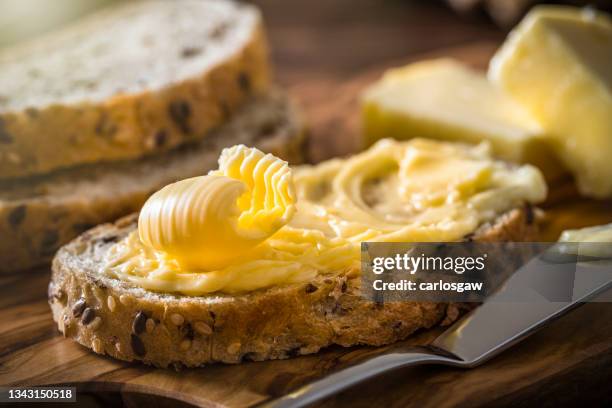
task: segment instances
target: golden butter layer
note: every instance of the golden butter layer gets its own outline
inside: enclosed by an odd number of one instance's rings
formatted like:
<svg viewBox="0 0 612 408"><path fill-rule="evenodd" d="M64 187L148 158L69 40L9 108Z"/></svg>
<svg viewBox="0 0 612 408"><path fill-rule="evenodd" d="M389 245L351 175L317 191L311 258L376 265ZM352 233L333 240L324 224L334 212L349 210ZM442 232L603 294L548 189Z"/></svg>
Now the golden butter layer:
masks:
<svg viewBox="0 0 612 408"><path fill-rule="evenodd" d="M134 232L109 250L105 269L108 274L150 290L198 295L216 292L236 293L284 284L309 281L318 274L359 273L360 243L366 241L420 242L427 241L455 241L472 232L480 225L525 202L537 203L546 197L546 185L541 174L533 165L513 166L492 159L488 145L468 146L414 138L406 143L383 139L365 152L346 159L334 159L315 166L302 166L292 170L296 194L295 204L291 202L290 186L284 194L266 173L237 172L242 166L239 161L228 167L225 162L231 154L224 152L220 159L220 170L203 177L227 177L246 185L244 192L221 199L230 209L218 212L218 221L207 220L210 212L168 212L167 223L185 222L186 234L169 246L157 245L142 232L143 240ZM286 198L271 207L270 218L264 217L263 228L250 218L254 208L263 208L277 196ZM206 248L197 249L201 243L214 245L215 252L231 255L216 265L218 255ZM190 263L185 263L176 253L188 248ZM251 235L261 240L254 245L244 245ZM174 201L187 200L179 188ZM248 180L255 186L263 186L259 193L253 193ZM193 234L205 234L211 232L210 240ZM232 223L242 217L249 221ZM239 147L246 152L255 150ZM288 210L293 204L296 211Z"/></svg>

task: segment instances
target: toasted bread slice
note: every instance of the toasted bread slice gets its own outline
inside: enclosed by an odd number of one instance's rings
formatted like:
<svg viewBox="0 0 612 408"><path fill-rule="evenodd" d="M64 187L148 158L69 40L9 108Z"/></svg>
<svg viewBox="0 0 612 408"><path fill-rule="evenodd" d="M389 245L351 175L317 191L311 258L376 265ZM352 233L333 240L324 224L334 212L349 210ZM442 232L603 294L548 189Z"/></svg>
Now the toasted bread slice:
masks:
<svg viewBox="0 0 612 408"><path fill-rule="evenodd" d="M275 89L267 94L252 98L228 123L213 131L203 140L182 146L171 151L141 159L83 166L56 172L49 175L22 180L0 181L0 236L11 239L0 239L0 273L29 268L49 261L59 247L84 231L103 222L107 222L138 210L149 195L165 185L177 180L203 174L216 166L219 153L225 147L242 143L256 146L294 163L301 162L303 151L303 135L301 122L293 106L281 91Z"/></svg>
<svg viewBox="0 0 612 408"><path fill-rule="evenodd" d="M219 125L248 98L267 89L269 85L268 51L259 11L251 6L223 0L189 0L179 1L141 0L112 6L58 32L0 52L0 180L45 173L59 168L95 162L137 158L173 148L185 142L201 139L211 129Z"/></svg>
<svg viewBox="0 0 612 408"><path fill-rule="evenodd" d="M112 245L137 227L135 215L110 224L101 225L87 232L60 250L54 260L52 279L49 288L49 300L55 321L63 334L98 353L129 361L137 360L157 366L197 366L213 362L236 363L245 360L281 359L296 355L313 353L328 345L382 345L403 339L418 329L451 322L460 315L459 305L428 302L398 302L383 304L371 302L360 295L360 278L352 274L330 271L329 275L320 275L310 283L278 286L241 295L213 294L206 296L184 296L151 292L109 277L101 272L103 255ZM484 241L508 241L535 240L537 230L531 206L510 210L493 223L481 226L469 239Z"/></svg>

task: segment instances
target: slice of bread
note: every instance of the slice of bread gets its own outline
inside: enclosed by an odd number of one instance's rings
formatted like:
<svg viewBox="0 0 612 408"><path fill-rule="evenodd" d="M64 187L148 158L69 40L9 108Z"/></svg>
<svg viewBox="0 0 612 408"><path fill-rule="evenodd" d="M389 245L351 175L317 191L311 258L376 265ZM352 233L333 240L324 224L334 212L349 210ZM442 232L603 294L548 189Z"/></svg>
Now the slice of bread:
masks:
<svg viewBox="0 0 612 408"><path fill-rule="evenodd" d="M0 273L28 268L49 261L59 247L84 231L100 223L109 221L138 210L149 195L165 185L177 180L203 174L216 167L218 155L223 148L241 143L256 146L294 163L302 161L303 145L304 141L301 122L293 106L282 91L275 89L266 94L254 97L246 103L228 123L213 131L200 141L181 146L171 151L141 159L89 165L58 171L49 175L22 180L0 181L0 237Z"/></svg>
<svg viewBox="0 0 612 408"><path fill-rule="evenodd" d="M369 301L360 295L360 278L355 274L330 272L306 284L284 285L240 295L215 294L194 297L151 292L109 277L103 273L101 260L112 245L138 226L135 214L111 224L101 225L85 233L60 250L54 260L52 278L48 293L53 316L63 334L98 353L129 361L137 360L160 367L197 366L214 362L237 363L243 360L260 360L285 358L296 355L313 353L332 344L347 345L383 345L405 338L419 328L429 328L439 323L447 324L458 318L462 305L427 302L397 302L382 304ZM467 239L486 241L508 241L535 240L537 229L531 207L525 206L502 215L494 223L484 225Z"/></svg>
<svg viewBox="0 0 612 408"><path fill-rule="evenodd" d="M103 10L57 33L0 52L0 180L45 173L58 168L96 162L138 158L155 152L166 151L184 142L200 139L211 129L219 125L249 97L269 87L268 51L259 11L251 6L220 0L189 0L177 1L141 0L126 2Z"/></svg>

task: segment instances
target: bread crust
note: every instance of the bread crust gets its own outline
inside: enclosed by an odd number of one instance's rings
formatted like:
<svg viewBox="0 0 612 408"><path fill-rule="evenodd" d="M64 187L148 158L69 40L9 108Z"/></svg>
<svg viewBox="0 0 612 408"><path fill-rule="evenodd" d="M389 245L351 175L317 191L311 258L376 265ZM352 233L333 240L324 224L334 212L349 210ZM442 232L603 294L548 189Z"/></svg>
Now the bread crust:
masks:
<svg viewBox="0 0 612 408"><path fill-rule="evenodd" d="M86 230L98 224L111 221L138 210L151 193L174 181L203 174L217 165L217 159L222 148L241 143L257 147L294 163L301 163L304 155L304 136L301 120L294 106L282 91L273 89L267 93L248 100L231 119L221 127L213 131L202 141L140 160L90 165L64 170L47 176L12 182L0 182L0 236L11 239L0 239L0 274L26 269L49 262L59 247Z"/></svg>
<svg viewBox="0 0 612 408"><path fill-rule="evenodd" d="M388 344L405 338L418 329L451 323L460 316L462 305L430 302L398 302L379 304L360 297L360 277L348 271L335 275L320 275L313 282L280 286L236 296L223 294L195 297L154 293L96 273L97 261L104 250L136 227L136 215L131 215L112 224L105 224L87 232L60 250L53 262L53 273L49 288L49 302L59 329L64 335L99 353L127 361L138 361L161 367L199 366L212 362L238 363L244 360L258 361L314 353L334 343L343 346ZM536 240L537 228L531 207L525 206L502 215L492 224L483 226L468 238L481 241ZM84 319L84 309L92 309Z"/></svg>
<svg viewBox="0 0 612 408"><path fill-rule="evenodd" d="M197 76L156 89L132 93L116 93L113 97L101 102L84 102L76 104L53 104L42 108L0 112L0 179L11 179L46 173L61 168L104 161L133 159L169 150L183 143L200 139L210 130L220 125L248 99L268 89L270 84L270 72L267 43L261 19L254 26L250 39L233 53L231 57L211 67Z"/></svg>

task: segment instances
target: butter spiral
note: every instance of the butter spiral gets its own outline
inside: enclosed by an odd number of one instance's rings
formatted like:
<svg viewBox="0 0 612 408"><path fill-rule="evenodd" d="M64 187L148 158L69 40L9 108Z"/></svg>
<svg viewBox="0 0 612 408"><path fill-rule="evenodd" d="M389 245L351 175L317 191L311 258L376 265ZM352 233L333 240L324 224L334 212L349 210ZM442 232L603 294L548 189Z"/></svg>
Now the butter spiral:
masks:
<svg viewBox="0 0 612 408"><path fill-rule="evenodd" d="M149 198L140 212L138 223L139 237L143 244L167 255L178 262L181 267L196 270L216 270L226 266L271 236L291 219L295 211L295 194L291 171L287 163L273 156L243 145L239 145L224 150L219 159L219 169L212 171L207 175L182 180L164 187Z"/></svg>

